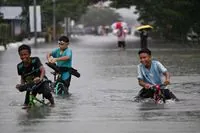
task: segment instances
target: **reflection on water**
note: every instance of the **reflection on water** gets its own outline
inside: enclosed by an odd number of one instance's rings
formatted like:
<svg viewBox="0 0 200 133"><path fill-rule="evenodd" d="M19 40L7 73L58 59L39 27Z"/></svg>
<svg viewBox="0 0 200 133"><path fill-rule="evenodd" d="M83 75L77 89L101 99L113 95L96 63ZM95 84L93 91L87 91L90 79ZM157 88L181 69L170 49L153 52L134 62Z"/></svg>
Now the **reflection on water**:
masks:
<svg viewBox="0 0 200 133"><path fill-rule="evenodd" d="M143 101L143 102L139 104L139 109L140 111L144 111L159 110L166 109L165 105L167 104L155 104L154 101L147 100L149 101Z"/></svg>
<svg viewBox="0 0 200 133"><path fill-rule="evenodd" d="M171 132L174 133L178 132L185 133L194 133L200 130L199 124L200 120L200 88L199 90L200 82L200 59L199 61L200 53L198 50L179 51L179 49L172 50L168 49L160 50L156 49L152 49L153 54L153 58L160 60L168 69L172 75L172 83L169 87L177 96L182 101L156 105L152 102L145 102L141 103L133 102L133 98L141 88L138 85L136 77L137 73L137 65L139 62L137 53L138 49L130 49L122 50L116 49L115 44L110 41L106 41L106 36L104 39L105 44L98 42L93 44L89 43L90 39L86 37L82 42L75 42L78 44L71 45L74 55L74 65L82 74L81 79L73 78L70 89L72 96L65 98L55 96L56 105L54 108L44 107L39 107L28 110L20 109L24 99L24 93L20 93L15 89L15 85L20 82L16 69L16 65L20 60L15 49L11 49L5 52L0 52L0 103L0 125L1 133L19 133L23 132L32 133L38 133L42 132L47 133L63 132L80 133L129 133L156 133L160 132L165 133ZM45 53L56 47L54 44L37 49L33 48L32 53L33 56L39 56L44 65L45 59ZM48 77L51 79L50 70L47 66L45 66ZM158 123L161 128L158 128Z"/></svg>
<svg viewBox="0 0 200 133"><path fill-rule="evenodd" d="M51 110L49 107L41 106L42 107L37 107L26 109L24 109L24 113L19 115L18 122L19 120L19 125L22 126L31 126L35 125L40 124L41 121L42 123L41 119L47 119L48 116Z"/></svg>
<svg viewBox="0 0 200 133"><path fill-rule="evenodd" d="M47 115L48 117L49 112L50 114L51 108L50 107L40 106L42 107L38 106L38 108L36 105L36 107L28 109L25 109L27 113L27 117L26 115L27 119L31 119L29 120L34 119L45 119L46 117Z"/></svg>

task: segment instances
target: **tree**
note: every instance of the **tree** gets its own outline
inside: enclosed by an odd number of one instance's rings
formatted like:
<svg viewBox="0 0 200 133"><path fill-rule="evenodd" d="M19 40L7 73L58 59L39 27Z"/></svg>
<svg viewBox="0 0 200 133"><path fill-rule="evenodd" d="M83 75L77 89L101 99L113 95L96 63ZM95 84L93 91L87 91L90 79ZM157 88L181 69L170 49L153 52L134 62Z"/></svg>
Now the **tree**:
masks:
<svg viewBox="0 0 200 133"><path fill-rule="evenodd" d="M24 29L25 33L28 33L25 35L28 35L30 31L29 30L29 6L34 4L33 3L34 0L6 0L5 2L4 0L4 5L19 6L23 7L22 8L22 14L21 14L23 21ZM42 1L43 1L45 0L41 0L36 3L40 5Z"/></svg>
<svg viewBox="0 0 200 133"><path fill-rule="evenodd" d="M200 33L200 17L198 11L199 13L200 4L199 0L158 0L113 0L113 2L112 6L117 8L124 7L130 7L130 5L135 5L137 11L136 11L139 15L139 16L138 20L142 23L146 24L148 23L153 24L156 30L161 33L167 38L171 39L175 37L176 38L181 38L183 39L191 28L195 30L196 32Z"/></svg>
<svg viewBox="0 0 200 133"><path fill-rule="evenodd" d="M5 49L7 48L6 45L10 40L9 38L10 34L10 26L8 24L0 23L0 45L2 45L6 48Z"/></svg>
<svg viewBox="0 0 200 133"><path fill-rule="evenodd" d="M61 21L63 21L64 17L69 17L75 20L76 20L84 13L86 9L88 4L89 4L88 0L55 0L56 10L55 8L56 19L56 23L58 23ZM42 24L44 29L47 30L48 28L48 27L52 26L53 10L53 0L37 0L37 5L41 5L42 19ZM6 1L5 1L4 5L11 5L18 6L22 6L23 10L22 14L21 14L23 18L26 25L26 32L29 32L29 6L32 5L33 5L33 0L8 0Z"/></svg>

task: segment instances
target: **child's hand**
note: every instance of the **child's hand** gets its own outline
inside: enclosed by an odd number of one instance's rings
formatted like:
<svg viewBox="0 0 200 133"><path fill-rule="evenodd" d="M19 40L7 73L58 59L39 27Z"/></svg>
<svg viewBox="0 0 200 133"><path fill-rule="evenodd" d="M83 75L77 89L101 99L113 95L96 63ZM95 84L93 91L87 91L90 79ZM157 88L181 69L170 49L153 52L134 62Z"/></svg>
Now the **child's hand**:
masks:
<svg viewBox="0 0 200 133"><path fill-rule="evenodd" d="M170 83L167 79L164 83L164 85L169 85Z"/></svg>
<svg viewBox="0 0 200 133"><path fill-rule="evenodd" d="M51 55L48 59L48 62L51 63L53 59L53 57Z"/></svg>
<svg viewBox="0 0 200 133"><path fill-rule="evenodd" d="M17 84L16 87L17 90L21 92L23 91L23 87L22 89L23 84Z"/></svg>
<svg viewBox="0 0 200 133"><path fill-rule="evenodd" d="M52 58L50 63L56 63L57 59L56 61L56 58Z"/></svg>
<svg viewBox="0 0 200 133"><path fill-rule="evenodd" d="M37 84L38 83L41 81L40 77L36 77L36 79L35 77L33 81L35 81L33 82Z"/></svg>
<svg viewBox="0 0 200 133"><path fill-rule="evenodd" d="M152 85L147 83L146 83L144 87L146 89L150 89L148 88L152 87Z"/></svg>
<svg viewBox="0 0 200 133"><path fill-rule="evenodd" d="M21 85L22 84L17 84L16 87L16 89L20 90L19 89Z"/></svg>
<svg viewBox="0 0 200 133"><path fill-rule="evenodd" d="M51 63L56 63L57 59L58 58L53 58L52 56L48 58L48 62Z"/></svg>

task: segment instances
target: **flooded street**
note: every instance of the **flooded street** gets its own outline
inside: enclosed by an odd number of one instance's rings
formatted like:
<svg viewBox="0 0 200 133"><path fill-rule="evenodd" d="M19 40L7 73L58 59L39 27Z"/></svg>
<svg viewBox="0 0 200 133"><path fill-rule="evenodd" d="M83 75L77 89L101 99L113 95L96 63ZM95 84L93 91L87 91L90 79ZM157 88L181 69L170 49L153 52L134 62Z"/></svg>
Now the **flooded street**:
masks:
<svg viewBox="0 0 200 133"><path fill-rule="evenodd" d="M139 62L137 53L139 49L139 40L135 37L128 37L128 42L126 50L116 48L116 38L112 36L106 36L102 37L96 36L83 36L69 44L73 51L73 66L80 71L81 75L79 79L73 76L69 92L73 94L66 98L55 96L56 105L54 108L42 107L37 107L28 111L21 109L24 101L24 97L25 93L18 92L15 88L20 79L18 75L16 66L20 61L16 48L10 48L6 51L0 51L0 129L0 133L90 133L198 133L200 130L200 76L200 49L190 48L188 46L175 45L174 48L170 45L149 43L149 46L152 51L153 58L157 59L163 63L168 69L172 76L170 88L177 96L181 102L173 102L162 105L158 105L147 103L138 103L133 101L140 88L136 79L137 73L137 66ZM45 65L46 59L46 53L59 45L52 45L43 44L37 48L32 48L32 56L39 56L46 69L46 74L51 80L53 77L50 73L52 70Z"/></svg>

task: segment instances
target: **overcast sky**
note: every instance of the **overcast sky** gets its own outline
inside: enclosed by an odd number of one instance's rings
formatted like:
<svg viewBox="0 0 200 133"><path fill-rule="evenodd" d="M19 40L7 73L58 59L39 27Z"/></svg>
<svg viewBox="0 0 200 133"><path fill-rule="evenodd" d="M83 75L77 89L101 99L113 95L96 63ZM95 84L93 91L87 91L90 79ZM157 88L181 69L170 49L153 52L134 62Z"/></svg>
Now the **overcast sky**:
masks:
<svg viewBox="0 0 200 133"><path fill-rule="evenodd" d="M134 14L135 10L135 6L131 6L130 8L125 8L113 9L123 17L125 21L131 25L138 25L138 24L137 20L138 16L137 14ZM107 1L103 3L103 5L109 7L109 5L111 2L112 1Z"/></svg>

